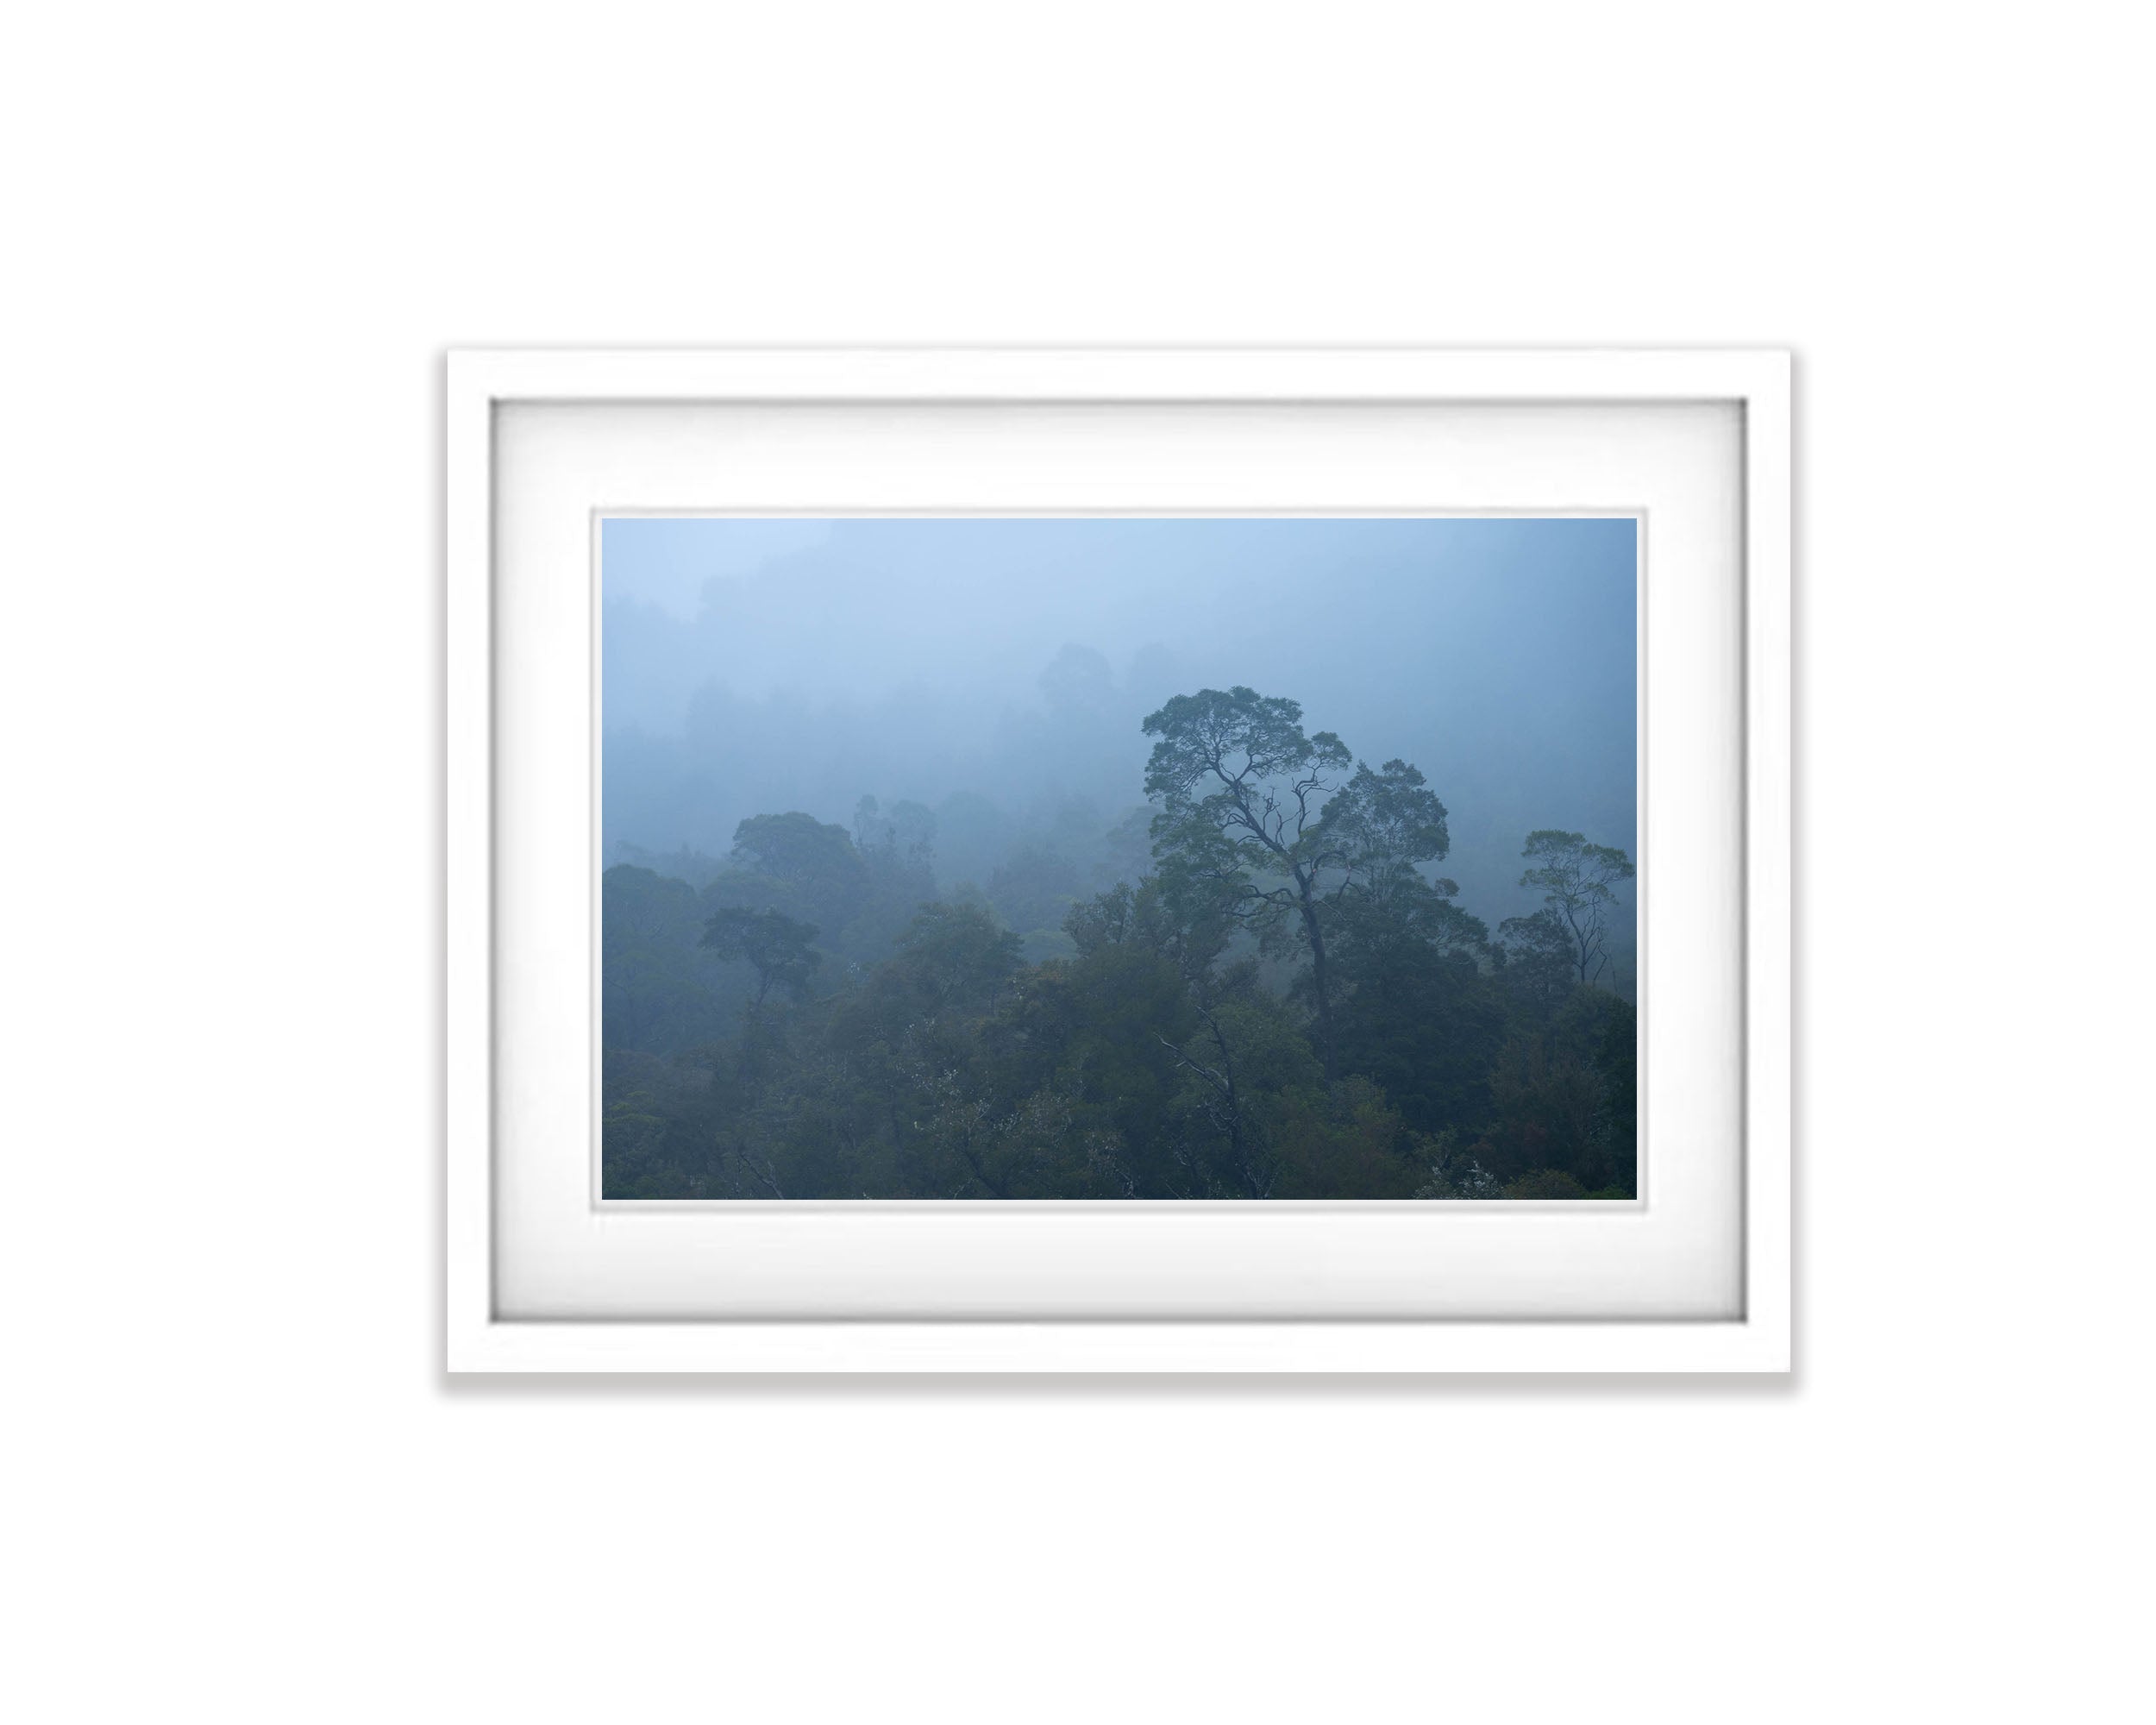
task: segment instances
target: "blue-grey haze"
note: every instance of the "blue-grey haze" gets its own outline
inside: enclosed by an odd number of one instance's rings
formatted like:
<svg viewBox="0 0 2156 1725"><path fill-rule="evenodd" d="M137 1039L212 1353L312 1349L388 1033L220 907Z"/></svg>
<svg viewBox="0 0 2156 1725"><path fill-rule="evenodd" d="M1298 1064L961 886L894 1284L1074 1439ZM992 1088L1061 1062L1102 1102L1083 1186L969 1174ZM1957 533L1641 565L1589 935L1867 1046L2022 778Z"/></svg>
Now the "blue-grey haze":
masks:
<svg viewBox="0 0 2156 1725"><path fill-rule="evenodd" d="M1440 869L1461 883L1461 902L1492 924L1538 905L1518 884L1520 840L1533 828L1568 828L1635 855L1636 530L1633 519L1117 518L796 519L613 518L603 525L604 825L609 860L625 851L724 853L742 818L795 808L847 825L863 795L937 809L938 883L981 879L1022 844L1083 850L1144 798L1144 716L1175 693L1243 684L1301 702L1308 730L1332 730L1373 766L1397 756L1420 766L1450 810L1453 850Z"/></svg>

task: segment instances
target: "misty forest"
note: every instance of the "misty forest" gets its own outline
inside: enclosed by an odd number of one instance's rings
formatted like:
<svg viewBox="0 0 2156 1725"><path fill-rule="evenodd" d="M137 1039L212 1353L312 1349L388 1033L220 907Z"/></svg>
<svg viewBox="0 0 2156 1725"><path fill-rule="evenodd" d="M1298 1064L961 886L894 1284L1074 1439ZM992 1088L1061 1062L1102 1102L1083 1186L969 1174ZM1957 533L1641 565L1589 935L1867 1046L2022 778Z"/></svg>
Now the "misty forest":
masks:
<svg viewBox="0 0 2156 1725"><path fill-rule="evenodd" d="M608 1199L1618 1199L1635 1194L1635 528L1631 519L636 520L608 519L603 530L602 1184Z"/></svg>

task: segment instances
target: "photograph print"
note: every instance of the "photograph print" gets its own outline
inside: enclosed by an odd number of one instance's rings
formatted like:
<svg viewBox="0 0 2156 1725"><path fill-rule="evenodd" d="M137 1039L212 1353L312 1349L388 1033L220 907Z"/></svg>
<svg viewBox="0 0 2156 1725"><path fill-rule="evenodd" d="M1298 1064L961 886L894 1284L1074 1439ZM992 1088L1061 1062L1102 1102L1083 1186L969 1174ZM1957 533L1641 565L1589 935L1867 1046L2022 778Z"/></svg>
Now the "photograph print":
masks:
<svg viewBox="0 0 2156 1725"><path fill-rule="evenodd" d="M1613 518L606 518L600 523L600 1183L606 1201L1632 1201L1640 1189L1636 1126L1639 522Z"/></svg>

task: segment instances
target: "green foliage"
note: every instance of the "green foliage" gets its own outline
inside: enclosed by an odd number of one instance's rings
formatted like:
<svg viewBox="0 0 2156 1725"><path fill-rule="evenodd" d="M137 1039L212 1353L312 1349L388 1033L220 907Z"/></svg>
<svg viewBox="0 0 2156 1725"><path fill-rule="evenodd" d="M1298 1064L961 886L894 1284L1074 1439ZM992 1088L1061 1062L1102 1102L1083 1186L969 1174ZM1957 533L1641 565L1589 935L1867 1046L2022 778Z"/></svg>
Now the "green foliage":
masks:
<svg viewBox="0 0 2156 1725"><path fill-rule="evenodd" d="M1546 908L1530 916L1507 919L1500 925L1501 948L1497 955L1507 987L1517 1004L1538 1017L1546 1017L1567 998L1575 982L1575 963L1570 934L1556 910Z"/></svg>
<svg viewBox="0 0 2156 1725"><path fill-rule="evenodd" d="M1346 856L1320 819L1326 799L1343 780L1351 758L1345 745L1330 731L1305 736L1298 702L1261 697L1246 687L1176 697L1144 721L1144 732L1157 738L1149 762L1145 788L1161 806L1152 823L1155 856L1193 879L1212 880L1221 890L1221 905L1232 914L1266 923L1304 904L1322 870L1344 865Z"/></svg>
<svg viewBox="0 0 2156 1725"><path fill-rule="evenodd" d="M707 921L701 944L725 960L748 963L758 978L753 1005L761 1007L774 984L796 994L805 994L810 978L823 959L811 946L818 931L774 910L753 912L732 907L718 912Z"/></svg>
<svg viewBox="0 0 2156 1725"><path fill-rule="evenodd" d="M1300 706L1241 687L1176 696L1148 718L1150 805L1114 826L1092 805L1045 800L1019 825L961 796L938 808L861 798L850 832L797 811L743 820L724 863L691 858L702 885L635 865L610 868L603 880L605 1188L609 1195L679 1198L1468 1199L1629 1195L1636 1188L1635 1020L1629 1002L1589 982L1606 971L1601 916L1629 861L1555 829L1529 837L1530 878L1550 903L1490 932L1432 870L1449 848L1448 811L1412 763L1356 764L1337 736L1304 732ZM1075 652L1051 667L1050 693L1069 724L1094 711L1103 668ZM986 889L937 881L938 844L993 860Z"/></svg>
<svg viewBox="0 0 2156 1725"><path fill-rule="evenodd" d="M1506 1044L1490 1080L1495 1120L1483 1141L1493 1171L1507 1179L1541 1167L1576 1165L1589 1151L1599 1095L1590 1068L1569 1051L1553 1054L1540 1039L1517 1035Z"/></svg>
<svg viewBox="0 0 2156 1725"><path fill-rule="evenodd" d="M1638 1035L1635 1008L1630 1003L1614 996L1604 996L1607 1003L1591 1057L1601 1085L1601 1097L1595 1129L1595 1155L1584 1172L1617 1195L1629 1197L1637 1190L1636 1141L1636 1067Z"/></svg>
<svg viewBox="0 0 2156 1725"><path fill-rule="evenodd" d="M1591 1195L1572 1175L1557 1170L1540 1169L1516 1179L1502 1188L1502 1196L1507 1199L1546 1200L1577 1200Z"/></svg>
<svg viewBox="0 0 2156 1725"><path fill-rule="evenodd" d="M1419 768L1395 758L1376 771L1360 762L1353 776L1325 808L1322 830L1344 855L1351 886L1362 896L1382 900L1433 890L1420 875L1419 864L1446 856L1450 843L1446 811ZM1457 894L1457 887L1445 881L1443 897Z"/></svg>
<svg viewBox="0 0 2156 1725"><path fill-rule="evenodd" d="M1275 1105L1270 1135L1281 1170L1272 1195L1286 1199L1410 1198L1427 1177L1427 1170L1416 1160L1416 1146L1398 1112L1388 1105L1383 1090L1365 1077L1351 1076L1340 1082L1334 1095L1311 1085L1282 1092Z"/></svg>
<svg viewBox="0 0 2156 1725"><path fill-rule="evenodd" d="M1228 943L1232 926L1210 893L1179 891L1174 877L1148 876L1134 888L1124 882L1071 908L1063 926L1080 956L1089 956L1105 945L1132 944L1170 963L1186 980L1206 975Z"/></svg>
<svg viewBox="0 0 2156 1725"><path fill-rule="evenodd" d="M1058 945L1069 950L1062 932L1065 919L1078 900L1081 883L1076 866L1053 850L1028 844L993 871L986 888L987 898L1009 929L1020 932L1030 958L1055 955Z"/></svg>
<svg viewBox="0 0 2156 1725"><path fill-rule="evenodd" d="M1544 890L1547 913L1567 936L1568 951L1580 982L1591 984L1600 977L1608 963L1605 945L1608 910L1617 902L1614 885L1633 877L1633 865L1622 850L1589 844L1582 834L1551 829L1529 834L1522 855L1536 865L1523 873L1520 884Z"/></svg>
<svg viewBox="0 0 2156 1725"><path fill-rule="evenodd" d="M1415 938L1407 928L1363 925L1342 947L1341 973L1345 987L1336 1024L1341 1064L1382 1084L1414 1129L1433 1132L1449 1125L1476 1126L1488 1120L1491 1107L1489 1075L1509 1031L1507 1003L1499 983L1479 969L1472 957Z"/></svg>
<svg viewBox="0 0 2156 1725"><path fill-rule="evenodd" d="M805 813L794 812L753 817L740 823L735 833L733 857L736 866L790 884L812 899L835 900L859 891L866 868L845 830L818 821Z"/></svg>
<svg viewBox="0 0 2156 1725"><path fill-rule="evenodd" d="M1135 927L1137 895L1128 884L1119 884L1085 902L1073 906L1065 917L1064 927L1080 957L1089 957L1108 947L1121 945L1131 938Z"/></svg>
<svg viewBox="0 0 2156 1725"><path fill-rule="evenodd" d="M1238 687L1175 697L1144 721L1144 732L1156 738L1144 786L1161 807L1152 824L1155 856L1170 890L1206 913L1244 921L1268 950L1298 938L1309 957L1319 1040L1329 1076L1336 1066L1322 901L1328 887L1344 881L1352 862L1348 845L1322 819L1326 802L1341 786L1351 757L1344 743L1332 731L1304 734L1300 703Z"/></svg>
<svg viewBox="0 0 2156 1725"><path fill-rule="evenodd" d="M1426 1168L1426 1177L1412 1195L1415 1199L1431 1201L1487 1201L1504 1195L1498 1182L1460 1143L1461 1134L1457 1127L1448 1127L1435 1134L1417 1136L1414 1141L1415 1157Z"/></svg>
<svg viewBox="0 0 2156 1725"><path fill-rule="evenodd" d="M605 960L602 980L602 1013L605 1046L666 1055L680 1053L722 1035L728 1013L699 966L694 949L702 922L697 896L686 882L624 863L608 870L602 878L601 913Z"/></svg>
<svg viewBox="0 0 2156 1725"><path fill-rule="evenodd" d="M990 913L972 905L924 904L900 940L896 966L931 1013L950 1008L985 1010L994 1004L1022 963L1020 937L1000 927Z"/></svg>

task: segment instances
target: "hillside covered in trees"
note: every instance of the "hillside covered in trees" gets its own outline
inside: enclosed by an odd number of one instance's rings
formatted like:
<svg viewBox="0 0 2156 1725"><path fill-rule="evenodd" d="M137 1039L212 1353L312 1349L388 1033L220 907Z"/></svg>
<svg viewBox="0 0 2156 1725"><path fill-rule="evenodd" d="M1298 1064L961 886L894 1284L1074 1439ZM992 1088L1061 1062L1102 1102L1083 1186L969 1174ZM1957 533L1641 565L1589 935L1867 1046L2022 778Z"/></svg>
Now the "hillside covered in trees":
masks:
<svg viewBox="0 0 2156 1725"><path fill-rule="evenodd" d="M1374 762L1332 731L1311 729L1297 700L1240 686L1179 692L1142 718L1144 773L1112 819L1084 797L1052 801L1024 826L1007 822L984 879L952 872L943 847L981 856L979 830L1000 816L984 799L857 803L849 828L787 808L739 819L727 854L642 851L617 839L603 881L604 1189L610 1199L1445 1199L1629 1197L1635 1190L1635 1024L1627 971L1631 862L1623 850L1558 826L1519 835L1519 913L1486 920L1445 873L1453 816L1418 764L1394 755Z"/></svg>

